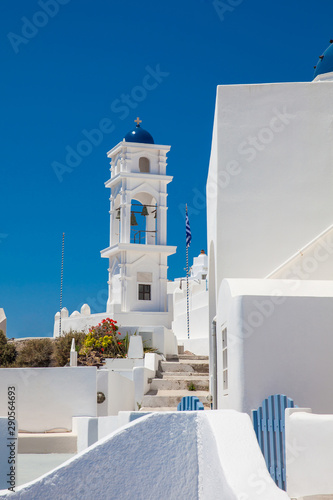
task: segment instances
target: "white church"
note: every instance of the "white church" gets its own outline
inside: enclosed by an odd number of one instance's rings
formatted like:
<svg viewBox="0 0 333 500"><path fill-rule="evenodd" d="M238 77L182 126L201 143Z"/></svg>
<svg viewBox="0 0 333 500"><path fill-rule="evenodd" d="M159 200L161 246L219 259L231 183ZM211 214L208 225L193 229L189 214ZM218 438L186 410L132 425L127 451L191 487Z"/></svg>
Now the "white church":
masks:
<svg viewBox="0 0 333 500"><path fill-rule="evenodd" d="M73 311L70 315L66 307L55 315L54 336L73 330L87 330L110 315L117 322L122 333L139 334L143 340L168 357L178 353L177 339L188 349L194 349L197 353L208 354L208 287L207 283L208 259L204 251L195 259L190 273L190 323L191 339L187 339L186 322L186 286L182 277L172 282L167 281L168 257L176 252L176 246L167 245L167 186L172 180L172 176L167 175L167 155L171 147L155 144L152 135L141 127L141 120L136 118L136 127L125 136L123 140L107 153L110 163L110 178L104 185L110 190L110 246L100 252L102 257L108 259L108 299L105 313L91 314L89 304L84 304L80 311Z"/></svg>
<svg viewBox="0 0 333 500"><path fill-rule="evenodd" d="M29 369L25 373L0 368L0 415L6 416L2 396L9 383L20 388L20 409L26 432L26 446L32 442L32 432L59 432L59 427L65 428L56 443L74 447L78 453L55 469L19 489L19 498L69 498L69 491L81 497L117 498L228 500L295 500L333 498L333 398L332 394L333 362L333 43L319 59L312 82L228 85L218 85L207 188L207 250L194 259L190 279L191 339L186 336L186 300L183 278L167 283L167 258L177 250L167 242L167 186L173 179L167 175L167 154L171 146L156 145L151 135L141 127L139 117L135 128L109 152L111 177L104 185L110 190L110 244L100 255L108 260L109 273L106 312L92 315L88 304L70 314L65 308L55 315L54 336L71 329L86 330L111 314L123 332L137 333L166 356L176 356L180 345L198 355L209 353L210 391L213 411L133 412L133 403L147 391L162 359L155 353L138 364L133 361L130 374L112 367L80 367ZM256 439L250 414L272 395L290 398L298 408L291 407L270 422ZM32 399L46 398L44 408L32 415ZM0 418L0 444L6 442L5 418ZM285 455L286 468L279 470L276 449ZM106 401L96 406L96 390L106 394ZM39 436L39 443L48 443L49 436ZM0 497L9 498L11 493L0 491ZM50 420L41 417L44 411L50 412ZM275 486L283 481L287 492ZM263 444L265 460L257 444ZM270 412L269 403L260 410ZM23 415L23 406L31 409Z"/></svg>

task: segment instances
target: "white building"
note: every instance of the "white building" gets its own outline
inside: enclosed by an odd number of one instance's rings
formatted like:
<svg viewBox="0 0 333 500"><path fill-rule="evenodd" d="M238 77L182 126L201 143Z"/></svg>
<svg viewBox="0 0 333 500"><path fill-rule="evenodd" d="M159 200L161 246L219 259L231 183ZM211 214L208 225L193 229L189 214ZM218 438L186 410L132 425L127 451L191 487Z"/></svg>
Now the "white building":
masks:
<svg viewBox="0 0 333 500"><path fill-rule="evenodd" d="M209 172L207 184L209 277L209 322L213 327L210 339L211 359L211 386L216 406L248 411L260 405L263 398L275 393L283 393L294 398L296 404L313 407L314 411L333 412L333 401L325 381L333 378L327 351L332 352L333 325L330 311L332 307L332 283L312 280L333 280L332 235L333 211L333 127L333 55L331 46L329 52L317 66L316 77L313 82L218 86ZM272 314L258 311L256 303L282 300L284 304L274 306ZM245 332L249 314L253 318L252 334ZM239 341L230 346L230 339ZM307 285L301 280L311 280Z"/></svg>
<svg viewBox="0 0 333 500"><path fill-rule="evenodd" d="M7 320L4 309L2 308L0 308L0 330L2 330L6 336L7 324Z"/></svg>
<svg viewBox="0 0 333 500"><path fill-rule="evenodd" d="M186 278L179 278L172 282L168 282L168 293L173 295L173 316L172 329L177 338L178 345L184 345L184 349L199 355L209 355L209 349L208 307L208 257L202 249L200 255L194 258L190 271L189 282L189 339L187 331L187 287Z"/></svg>
<svg viewBox="0 0 333 500"><path fill-rule="evenodd" d="M170 146L157 145L150 134L140 127L140 120L136 119L137 126L119 143L109 151L111 177L104 185L111 190L110 199L110 246L101 252L101 256L109 260L108 298L106 312L99 314L90 314L90 306L84 305L80 312L74 311L69 318L67 309L61 311L61 332L71 329L86 330L108 316L117 321L121 332L138 333L155 347L165 354L174 354L178 351L176 338L171 330L172 314L172 302L167 300L167 257L176 252L176 246L167 246L167 185L172 181L172 177L166 174L167 156ZM55 317L54 336L59 334L59 326L60 312Z"/></svg>

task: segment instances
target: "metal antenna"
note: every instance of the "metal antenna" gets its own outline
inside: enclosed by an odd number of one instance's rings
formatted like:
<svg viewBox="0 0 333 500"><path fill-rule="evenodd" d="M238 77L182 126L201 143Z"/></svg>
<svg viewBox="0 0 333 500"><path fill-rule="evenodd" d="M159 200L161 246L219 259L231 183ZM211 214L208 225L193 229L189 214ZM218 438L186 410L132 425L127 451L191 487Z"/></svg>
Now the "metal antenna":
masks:
<svg viewBox="0 0 333 500"><path fill-rule="evenodd" d="M65 233L63 233L62 236L62 248L61 267L61 272L60 291L60 309L59 328L59 336L61 336L61 319L62 301L63 283L63 273L64 255L64 241Z"/></svg>

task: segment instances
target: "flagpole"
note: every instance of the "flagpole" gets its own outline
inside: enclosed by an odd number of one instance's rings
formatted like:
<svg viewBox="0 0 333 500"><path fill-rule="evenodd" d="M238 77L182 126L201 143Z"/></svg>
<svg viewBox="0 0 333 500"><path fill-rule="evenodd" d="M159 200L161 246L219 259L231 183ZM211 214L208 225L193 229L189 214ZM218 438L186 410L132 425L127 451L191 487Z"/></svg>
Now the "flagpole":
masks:
<svg viewBox="0 0 333 500"><path fill-rule="evenodd" d="M59 327L59 336L61 336L61 317L62 301L63 283L63 273L64 255L64 239L65 233L63 233L62 238L62 248L61 267L61 271L60 290L60 308Z"/></svg>
<svg viewBox="0 0 333 500"><path fill-rule="evenodd" d="M188 340L190 337L190 333L189 314L189 277L188 258L188 248L189 246L186 238L186 272L187 292L187 334ZM187 203L186 206L186 219L188 216L187 207Z"/></svg>

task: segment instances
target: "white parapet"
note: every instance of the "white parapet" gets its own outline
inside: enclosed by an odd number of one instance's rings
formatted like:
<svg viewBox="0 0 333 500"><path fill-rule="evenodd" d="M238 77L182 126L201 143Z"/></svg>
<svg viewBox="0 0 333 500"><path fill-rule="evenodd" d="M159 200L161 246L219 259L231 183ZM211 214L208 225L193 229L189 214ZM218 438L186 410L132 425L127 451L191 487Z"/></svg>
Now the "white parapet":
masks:
<svg viewBox="0 0 333 500"><path fill-rule="evenodd" d="M305 408L290 408L285 410L286 446L286 461L287 489L288 495L292 498L308 497L315 498L320 495L333 495L333 456L332 452L333 446L333 415L317 414L312 414L311 409Z"/></svg>
<svg viewBox="0 0 333 500"><path fill-rule="evenodd" d="M98 416L117 415L120 410L126 410L131 411L135 409L135 386L133 380L129 377L126 376L126 370L119 370L120 373L107 369L100 369L97 373L97 389L98 393L101 393L103 401L97 405ZM132 369L128 370L132 375Z"/></svg>
<svg viewBox="0 0 333 500"><path fill-rule="evenodd" d="M184 349L192 352L198 355L209 355L209 332L208 309L208 290L206 280L192 279L189 283L189 318L187 318L187 288L185 279L180 279L176 281L168 283L168 289L173 301L173 316L172 329L176 337L179 345L184 345ZM190 336L188 340L187 319L189 319L189 324ZM204 254L203 257L208 257Z"/></svg>
<svg viewBox="0 0 333 500"><path fill-rule="evenodd" d="M77 352L75 348L75 340L73 337L72 341L70 353L70 366L72 367L76 367L77 365Z"/></svg>
<svg viewBox="0 0 333 500"><path fill-rule="evenodd" d="M142 337L139 335L131 335L129 341L128 358L131 359L142 359L144 356L143 346Z"/></svg>
<svg viewBox="0 0 333 500"><path fill-rule="evenodd" d="M270 476L256 439L250 419L247 415L231 411L193 412L176 412L152 413L127 424L112 433L113 420L107 419L106 423L111 433L44 476L17 489L21 498L46 498L50 500L62 498L78 498L78 491L81 498L96 498L96 485L98 485L98 498L117 500L121 498L170 499L179 498L209 500L220 498L227 500L288 500L288 495L276 486ZM5 492L3 498L11 498Z"/></svg>
<svg viewBox="0 0 333 500"><path fill-rule="evenodd" d="M147 312L132 313L129 317L125 312L117 314L111 317L117 321L117 325L122 338L127 334L132 335L135 333L142 336L144 342L147 341L149 345L165 355L177 354L177 340L172 330L165 326L171 324L171 313ZM70 332L70 330L88 333L89 329L97 325L103 320L109 317L110 313L83 314L83 312L89 313L89 306L86 304L84 309L81 308L81 313L76 312L70 315L67 309L63 308L61 312L61 326L60 323L60 313L56 312L54 320L54 331L53 335L55 339L61 334Z"/></svg>

